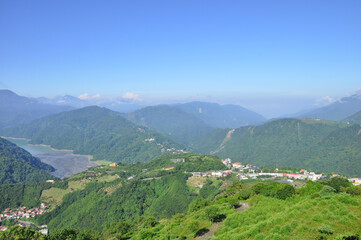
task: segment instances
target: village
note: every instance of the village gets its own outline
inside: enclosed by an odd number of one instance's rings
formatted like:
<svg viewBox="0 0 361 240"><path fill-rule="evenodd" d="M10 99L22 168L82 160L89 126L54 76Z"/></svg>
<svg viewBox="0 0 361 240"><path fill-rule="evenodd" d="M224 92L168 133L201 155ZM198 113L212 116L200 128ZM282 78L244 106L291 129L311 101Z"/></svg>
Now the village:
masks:
<svg viewBox="0 0 361 240"><path fill-rule="evenodd" d="M229 170L217 171L196 172L192 172L192 175L196 177L226 177L232 174L232 173L236 173L239 179L240 180L257 179L257 178L262 180L267 179L287 179L287 181L291 183L295 180L307 180L316 181L333 177L341 177L337 174L332 174L331 176L320 174L316 174L315 172L309 171L305 169L301 169L298 173L289 171L287 172L279 172L279 168L275 168L273 172L263 172L260 167L249 164L244 164L237 162L232 163L231 158L227 158L223 160L222 159L222 163L229 168ZM361 178L350 178L349 181L356 186L361 184Z"/></svg>
<svg viewBox="0 0 361 240"><path fill-rule="evenodd" d="M40 207L38 208L29 208L25 206L19 208L15 208L13 209L7 208L2 212L0 214L0 222L2 221L11 220L15 220L19 226L25 227L29 227L34 223L23 221L20 220L22 219L26 219L33 218L38 215L42 215L46 210L48 207L45 203L41 203ZM6 226L0 226L0 231L5 231L8 227ZM46 226L42 226L41 229L46 229Z"/></svg>

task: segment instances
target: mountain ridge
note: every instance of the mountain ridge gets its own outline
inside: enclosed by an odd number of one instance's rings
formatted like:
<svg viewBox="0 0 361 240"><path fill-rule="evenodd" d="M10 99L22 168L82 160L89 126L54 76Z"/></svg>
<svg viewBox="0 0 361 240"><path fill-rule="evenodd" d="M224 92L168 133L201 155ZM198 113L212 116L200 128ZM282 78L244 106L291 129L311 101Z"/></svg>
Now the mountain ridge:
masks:
<svg viewBox="0 0 361 240"><path fill-rule="evenodd" d="M29 183L34 183L44 181L48 179L55 179L55 177L50 175L49 172L54 171L54 168L47 164L43 163L37 158L32 156L30 153L7 140L1 137L0 138L0 184Z"/></svg>
<svg viewBox="0 0 361 240"><path fill-rule="evenodd" d="M176 152L181 150L183 146L172 141L160 134L148 129L134 124L122 117L120 113L96 106L91 106L83 108L51 115L35 120L31 123L8 129L4 129L0 132L4 135L11 137L24 137L30 139L32 143L41 144L46 144L58 149L69 149L74 151L74 153L93 155L95 160L104 160L104 158L109 161L130 163L135 162L149 161L155 157L168 153Z"/></svg>

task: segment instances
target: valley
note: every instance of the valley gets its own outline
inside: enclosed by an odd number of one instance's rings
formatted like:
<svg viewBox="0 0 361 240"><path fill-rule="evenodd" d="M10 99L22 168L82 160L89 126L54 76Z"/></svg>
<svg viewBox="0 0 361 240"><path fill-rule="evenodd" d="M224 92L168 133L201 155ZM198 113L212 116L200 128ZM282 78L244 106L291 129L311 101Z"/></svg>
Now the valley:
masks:
<svg viewBox="0 0 361 240"><path fill-rule="evenodd" d="M46 145L37 145L29 144L30 140L11 138L4 138L24 149L34 156L39 158L41 161L54 167L55 171L51 172L51 174L58 178L63 178L72 176L77 173L81 172L97 165L97 163L90 160L92 156L78 155L73 154L71 150L58 150Z"/></svg>
<svg viewBox="0 0 361 240"><path fill-rule="evenodd" d="M231 1L203 0L106 1L72 0L51 1L47 0L0 2L0 240L361 240L361 0L290 1L284 0Z"/></svg>
<svg viewBox="0 0 361 240"><path fill-rule="evenodd" d="M126 114L115 112L103 107L91 106L49 115L14 127L0 128L0 133L8 138L1 138L3 150L3 183L0 187L0 208L2 212L0 239L7 234L18 234L22 231L36 235L41 231L49 235L39 235L46 239L65 239L72 236L82 239L200 239L213 238L256 239L289 239L280 237L283 233L295 239L311 239L328 236L327 230L338 236L358 236L359 207L361 203L360 125L350 123L351 119L358 120L358 113L344 121L299 118L278 119L245 126L233 115L234 121L226 122L221 118L211 121L214 111L226 118L230 112L220 111L221 105L217 105L195 102L184 105L150 107ZM328 207L336 203L352 220L336 220L341 214L337 211L327 212L323 206ZM311 215L311 223L306 219L296 221L286 211L294 212L300 219L302 214ZM42 205L47 208L28 216L20 208L39 209ZM240 126L235 128L220 128L215 126L223 122L227 126ZM300 212L298 206L308 206L309 212ZM273 214L266 214L261 218L256 217L265 209ZM40 231L21 228L25 223ZM208 111L212 112L208 116L197 117ZM242 222L249 227L240 226L237 222ZM320 214L326 214L329 220L324 219ZM261 122L261 117L251 114ZM34 175L27 175L30 168ZM194 105L199 111L194 113ZM309 223L316 227L309 228ZM243 218L249 221L248 226Z"/></svg>

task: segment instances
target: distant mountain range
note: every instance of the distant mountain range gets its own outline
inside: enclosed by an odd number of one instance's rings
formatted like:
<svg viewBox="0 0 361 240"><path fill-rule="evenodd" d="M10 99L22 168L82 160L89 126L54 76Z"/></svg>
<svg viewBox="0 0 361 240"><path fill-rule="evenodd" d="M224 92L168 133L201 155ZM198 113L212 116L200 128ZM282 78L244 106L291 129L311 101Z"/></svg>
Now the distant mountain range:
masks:
<svg viewBox="0 0 361 240"><path fill-rule="evenodd" d="M312 110L302 114L298 115L298 117L309 118L329 120L338 121L344 120L346 118L360 111L361 111L361 92L359 91L354 94L350 96L345 97L340 100L326 106Z"/></svg>
<svg viewBox="0 0 361 240"><path fill-rule="evenodd" d="M260 126L251 126L234 129L218 129L207 135L192 148L198 152L217 155L224 158L229 157L234 161L239 161L262 166L307 168L325 172L335 172L348 175L361 175L361 126L357 125L349 125L330 121L307 119L282 119L269 122Z"/></svg>
<svg viewBox="0 0 361 240"><path fill-rule="evenodd" d="M29 153L23 149L3 138L0 138L0 184L27 183L34 183L44 181L48 179L54 179L56 178L48 173L55 170L50 165L43 163L37 158L34 157Z"/></svg>
<svg viewBox="0 0 361 240"><path fill-rule="evenodd" d="M95 106L91 106L75 110L47 116L43 118L32 121L31 123L12 128L2 130L1 134L5 136L30 138L32 143L43 144L47 144L58 149L68 149L72 150L76 153L93 155L95 160L105 160L125 163L144 162L149 161L161 155L167 154L178 153L184 146L176 143L160 134L146 128L138 126L123 118L120 113L114 112L108 109Z"/></svg>
<svg viewBox="0 0 361 240"><path fill-rule="evenodd" d="M143 106L133 102L129 102L125 100L120 98L110 99L96 99L98 98L84 100L70 95L63 96L59 96L51 99L47 98L36 98L36 100L40 102L45 104L49 104L61 106L70 106L76 108L81 108L96 105L101 107L105 107L111 110L126 113L134 111L145 106Z"/></svg>
<svg viewBox="0 0 361 240"><path fill-rule="evenodd" d="M11 91L7 90L0 90L0 128L10 127L29 122L35 119L40 118L47 115L75 109L70 106L58 106L49 104L45 104L33 99L20 96Z"/></svg>
<svg viewBox="0 0 361 240"><path fill-rule="evenodd" d="M252 125L257 125L266 122L266 118L259 114L247 109L237 105L220 105L216 103L198 102L189 102L191 103L180 104L174 105L184 111L202 120L207 124L212 127L217 128L235 128L243 126Z"/></svg>

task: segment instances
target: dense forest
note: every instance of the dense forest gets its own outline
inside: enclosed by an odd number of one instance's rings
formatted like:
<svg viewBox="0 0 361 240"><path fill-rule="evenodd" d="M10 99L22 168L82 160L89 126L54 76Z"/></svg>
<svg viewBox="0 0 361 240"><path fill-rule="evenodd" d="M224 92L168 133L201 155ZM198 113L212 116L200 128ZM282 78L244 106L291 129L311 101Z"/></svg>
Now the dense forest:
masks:
<svg viewBox="0 0 361 240"><path fill-rule="evenodd" d="M50 175L49 172L54 170L51 166L41 162L38 158L33 157L30 153L3 138L0 138L0 184L23 183L33 183L47 180L48 179L55 179L55 177Z"/></svg>
<svg viewBox="0 0 361 240"><path fill-rule="evenodd" d="M234 161L239 161L260 166L268 166L279 167L286 166L302 168L309 168L323 172L335 172L348 175L361 175L361 164L359 160L361 156L361 137L360 133L361 127L358 125L349 125L336 122L308 119L282 119L272 121L260 126L252 126L239 128L234 130L228 129L218 129L213 132L200 141L193 147L196 151L209 154L210 153L224 158L229 157Z"/></svg>

